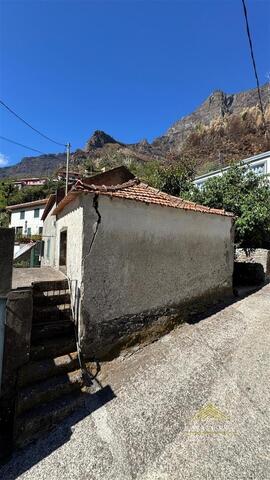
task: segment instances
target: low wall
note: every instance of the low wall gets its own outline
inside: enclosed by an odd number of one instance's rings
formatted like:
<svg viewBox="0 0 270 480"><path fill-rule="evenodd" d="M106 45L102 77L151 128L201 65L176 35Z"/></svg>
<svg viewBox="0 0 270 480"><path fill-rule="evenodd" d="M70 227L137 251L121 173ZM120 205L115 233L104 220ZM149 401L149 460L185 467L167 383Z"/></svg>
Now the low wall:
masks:
<svg viewBox="0 0 270 480"><path fill-rule="evenodd" d="M265 276L264 272L263 267L260 263L236 262L235 261L234 266L233 283L235 287L246 286L257 286L262 285L265 281Z"/></svg>
<svg viewBox="0 0 270 480"><path fill-rule="evenodd" d="M245 251L242 249L237 249L236 252L236 262L242 263L257 264L262 266L264 272L265 280L270 280L270 250L264 249L256 249L251 252L250 255L246 255ZM252 275L252 268L251 266L250 272Z"/></svg>
<svg viewBox="0 0 270 480"><path fill-rule="evenodd" d="M13 424L15 408L15 404L17 373L19 368L29 361L31 329L32 323L32 289L16 290L10 292L7 297L5 331L3 366L2 384L0 400L0 463L9 455L12 450L13 442Z"/></svg>
<svg viewBox="0 0 270 480"><path fill-rule="evenodd" d="M12 277L13 259L14 239L15 233L15 229L5 228L0 228L0 297L6 297L11 288Z"/></svg>

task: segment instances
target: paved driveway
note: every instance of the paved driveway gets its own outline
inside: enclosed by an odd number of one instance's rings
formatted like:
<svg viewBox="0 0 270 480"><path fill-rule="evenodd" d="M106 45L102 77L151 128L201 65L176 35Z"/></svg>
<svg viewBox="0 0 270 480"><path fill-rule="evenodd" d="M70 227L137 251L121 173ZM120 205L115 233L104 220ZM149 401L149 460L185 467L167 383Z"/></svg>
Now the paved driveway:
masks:
<svg viewBox="0 0 270 480"><path fill-rule="evenodd" d="M58 270L54 269L50 267L43 267L39 268L13 268L12 283L12 289L28 287L32 285L32 282L43 281L51 281L64 280L67 278Z"/></svg>
<svg viewBox="0 0 270 480"><path fill-rule="evenodd" d="M105 368L101 378L104 385L110 385L116 397L103 406L97 403L94 411L90 414L79 412L54 432L31 447L17 455L0 473L3 479L61 480L129 480L234 479L269 479L270 462L269 407L270 394L269 385L270 355L270 284L257 292L225 308L194 325L184 325L158 341L131 356L117 359Z"/></svg>

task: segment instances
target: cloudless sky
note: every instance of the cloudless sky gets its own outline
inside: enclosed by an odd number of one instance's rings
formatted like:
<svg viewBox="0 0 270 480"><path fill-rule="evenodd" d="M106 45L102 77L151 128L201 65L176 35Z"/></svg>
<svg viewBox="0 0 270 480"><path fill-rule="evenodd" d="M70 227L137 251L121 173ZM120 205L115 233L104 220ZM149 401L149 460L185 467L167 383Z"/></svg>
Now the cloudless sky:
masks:
<svg viewBox="0 0 270 480"><path fill-rule="evenodd" d="M143 138L152 139L164 133L174 121L191 112L214 90L221 89L229 93L256 87L254 79L244 22L241 0L166 0L162 1L140 0L106 1L52 0L42 1L34 0L6 1L0 0L0 53L1 59L0 98L38 129L63 143L70 141L73 150L83 146L95 129L101 129L123 142L136 142ZM261 83L265 83L270 72L269 52L270 42L269 22L270 10L270 0L246 0L259 75ZM48 153L61 151L61 147L49 143L23 125L4 109L0 108L0 134ZM0 140L0 161L2 165L7 161L11 164L33 153Z"/></svg>

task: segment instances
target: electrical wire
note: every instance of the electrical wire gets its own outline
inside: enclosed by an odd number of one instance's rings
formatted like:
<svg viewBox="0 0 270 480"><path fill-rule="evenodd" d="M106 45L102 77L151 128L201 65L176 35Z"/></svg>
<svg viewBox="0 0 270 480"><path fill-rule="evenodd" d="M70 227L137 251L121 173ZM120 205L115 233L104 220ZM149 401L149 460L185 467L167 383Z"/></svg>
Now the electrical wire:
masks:
<svg viewBox="0 0 270 480"><path fill-rule="evenodd" d="M26 149L31 150L35 152L39 153L43 155L47 155L44 152L40 151L39 150L22 144L13 140L12 140L0 135L0 139L4 140L8 142L22 147Z"/></svg>
<svg viewBox="0 0 270 480"><path fill-rule="evenodd" d="M246 5L245 0L242 0L242 2L244 13L246 28L249 44L251 57L255 76L256 80L258 94L260 107L261 110L264 127L266 127L266 123L264 114L264 110L261 96L259 80L257 70L253 46L250 29L249 26L247 9Z"/></svg>
<svg viewBox="0 0 270 480"><path fill-rule="evenodd" d="M66 147L66 144L61 143L53 139L42 133L42 132L35 128L30 124L26 121L13 110L6 104L1 100L0 99L0 104L5 108L17 118L34 131L44 138L60 146L62 146Z"/></svg>

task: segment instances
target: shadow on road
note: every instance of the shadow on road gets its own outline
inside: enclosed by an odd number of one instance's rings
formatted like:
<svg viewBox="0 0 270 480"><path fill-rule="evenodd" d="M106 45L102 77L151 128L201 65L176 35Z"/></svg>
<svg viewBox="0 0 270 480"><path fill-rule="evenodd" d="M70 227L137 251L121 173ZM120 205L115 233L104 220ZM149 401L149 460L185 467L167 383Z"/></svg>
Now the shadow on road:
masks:
<svg viewBox="0 0 270 480"><path fill-rule="evenodd" d="M225 298L223 301L211 306L208 305L206 309L202 312L194 313L185 321L190 325L195 324L203 320L212 315L216 314L227 307L260 290L268 283L268 281L262 284L254 286L244 285L239 285L233 288L233 292L234 290L234 295L230 297Z"/></svg>
<svg viewBox="0 0 270 480"><path fill-rule="evenodd" d="M64 421L56 428L49 433L46 434L41 438L30 445L20 450L15 451L12 456L6 464L0 468L0 478L4 480L15 480L23 473L29 469L63 445L65 443L69 441L72 435L72 427L81 420L106 404L116 397L109 384L94 393L83 393L85 402L84 405ZM73 455L77 455L75 451Z"/></svg>

